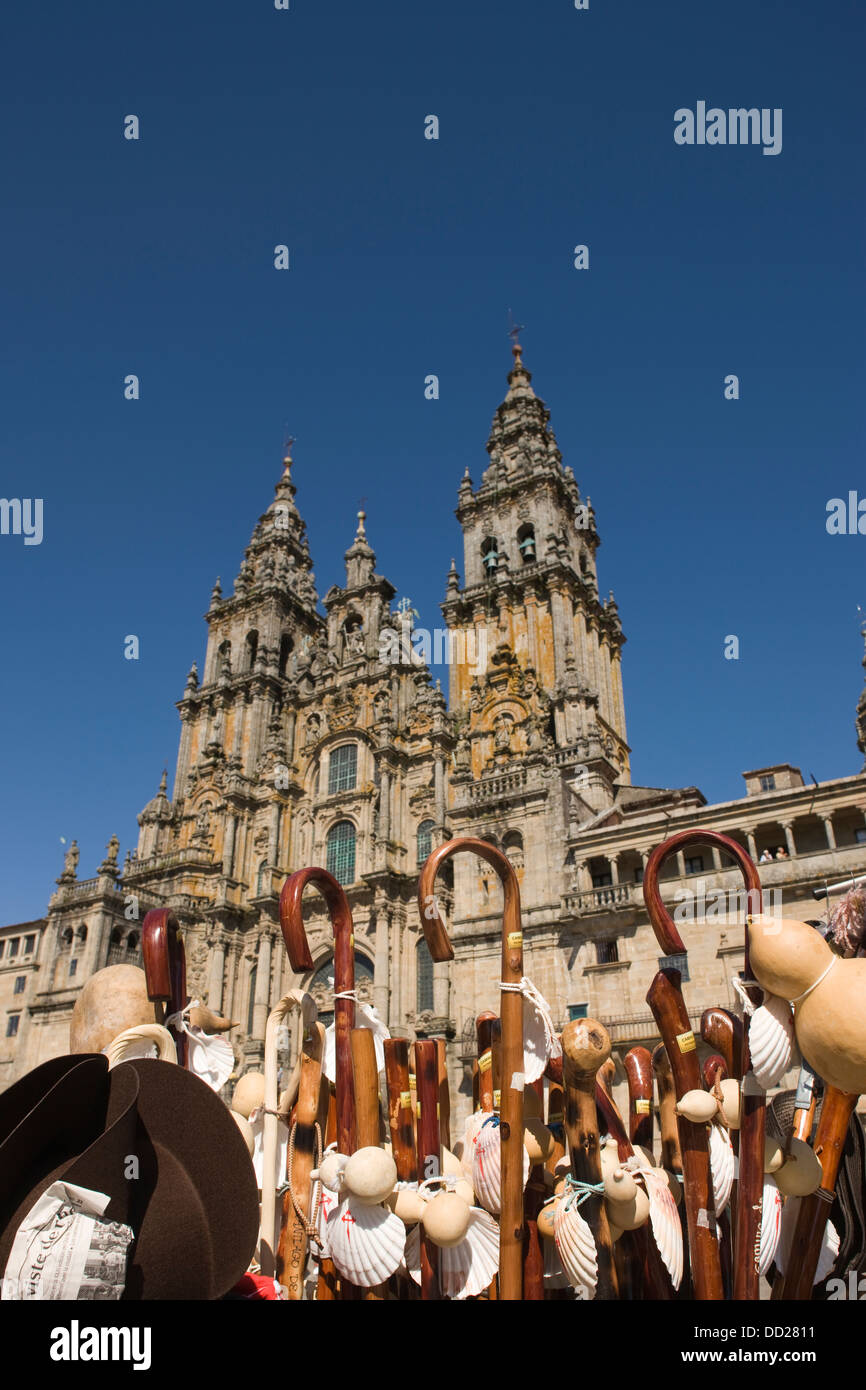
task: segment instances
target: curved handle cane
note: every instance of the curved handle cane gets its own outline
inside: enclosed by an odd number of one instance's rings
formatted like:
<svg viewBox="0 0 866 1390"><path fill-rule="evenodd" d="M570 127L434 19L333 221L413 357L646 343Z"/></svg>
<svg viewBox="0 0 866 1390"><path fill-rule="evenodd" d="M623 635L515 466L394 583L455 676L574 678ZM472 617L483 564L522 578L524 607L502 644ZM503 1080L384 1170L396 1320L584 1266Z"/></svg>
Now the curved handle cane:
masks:
<svg viewBox="0 0 866 1390"><path fill-rule="evenodd" d="M296 872L287 879L280 894L280 918L283 937L292 968L296 972L312 971L313 965L303 919L302 898L308 884L316 887L324 899L331 922L334 940L335 996L350 995L354 990L354 934L351 910L344 889L331 874L319 867L309 867ZM335 1036L337 1141L339 1153L352 1154L355 1148L355 1110L351 1034L355 1017L354 999L350 997L335 997Z"/></svg>
<svg viewBox="0 0 866 1390"><path fill-rule="evenodd" d="M147 913L142 924L141 941L142 955L149 1000L163 1004L161 1022L167 1017L184 1009L188 1002L184 945L179 933L179 925L175 914L169 909L153 909ZM184 1068L187 1064L187 1036L183 1031L172 1026L169 1031L175 1043L178 1063Z"/></svg>
<svg viewBox="0 0 866 1390"><path fill-rule="evenodd" d="M523 1185L523 1000L518 988L523 977L522 935L519 887L513 865L501 851L484 841L471 837L460 837L438 846L423 865L418 885L419 919L434 963L453 959L454 952L433 891L436 874L446 860L459 853L475 853L494 868L503 886L504 906L502 925L502 988L500 1010L502 1033L502 1074L500 1122L502 1170L500 1233L500 1299L520 1301L522 1294Z"/></svg>
<svg viewBox="0 0 866 1390"><path fill-rule="evenodd" d="M743 1022L741 1064L743 1080L741 1122L739 1138L740 1155L734 1254L734 1280L733 1297L738 1300L757 1300L759 1296L758 1255L762 1220L765 1099L751 1072L749 1049L749 1020L747 1015ZM678 832L656 848L650 856L644 877L644 899L655 935L666 954L686 953L686 948L661 899L658 883L661 866L672 855L689 844L709 845L725 852L740 867L747 890L747 918L744 949L744 977L750 979L748 932L748 919L762 910L760 877L757 868L746 851L733 839L720 833L706 830L690 829Z"/></svg>
<svg viewBox="0 0 866 1390"><path fill-rule="evenodd" d="M263 1156L259 1258L262 1274L273 1276L275 1272L275 1249L280 1236L276 1229L276 1167L278 1148L278 1031L290 1013L296 1008L300 1011L303 1027L304 1041L309 1037L317 1018L317 1009L312 995L296 989L288 991L269 1014L265 1034ZM289 1087L296 1092L299 1085L304 1042ZM306 1178L314 1165L312 1148L305 1154L310 1160ZM308 1207L309 1194L307 1190L306 1198Z"/></svg>

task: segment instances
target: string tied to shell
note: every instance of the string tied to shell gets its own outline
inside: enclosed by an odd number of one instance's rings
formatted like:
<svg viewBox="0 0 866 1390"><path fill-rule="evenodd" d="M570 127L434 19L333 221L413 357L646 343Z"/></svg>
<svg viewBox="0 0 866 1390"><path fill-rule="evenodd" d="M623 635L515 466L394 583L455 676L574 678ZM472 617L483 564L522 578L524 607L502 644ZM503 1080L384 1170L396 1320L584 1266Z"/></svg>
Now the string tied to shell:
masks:
<svg viewBox="0 0 866 1390"><path fill-rule="evenodd" d="M373 1033L376 1059L377 1071L381 1073L385 1069L384 1040L390 1038L390 1033L384 1022L380 1019L374 1006L365 1004L358 999L357 990L353 989L335 992L333 996L334 1000L350 999L355 1005L355 1013L354 1028L367 1028ZM325 1075L330 1082L336 1084L336 1026L334 1021L326 1028L322 1067Z"/></svg>
<svg viewBox="0 0 866 1390"><path fill-rule="evenodd" d="M215 1092L220 1091L230 1076L234 1067L234 1054L230 1043L220 1035L209 1035L201 1028L190 1023L191 1010L200 1006L200 1001L196 999L189 1002L184 1008L169 1015L163 1025L187 1036L187 1069L196 1075Z"/></svg>
<svg viewBox="0 0 866 1390"><path fill-rule="evenodd" d="M791 1006L788 1001L763 989L756 981L744 981L732 976L732 985L749 1019L749 1048L752 1072L759 1086L765 1091L776 1085L791 1065L794 1045L794 1021ZM762 990L762 1002L758 1007L746 992L751 986ZM818 987L819 979L811 988Z"/></svg>
<svg viewBox="0 0 866 1390"><path fill-rule="evenodd" d="M295 1188L293 1178L293 1170L297 1124L295 1120L291 1126L289 1134L285 1189L288 1189L293 1209L308 1238L322 1249L324 1243L319 1234L319 1214L322 1202L323 1186L321 1182L315 1182L315 1194L309 1219L306 1216L300 1203L300 1197ZM322 1134L320 1124L315 1122L315 1145L314 1150L315 1168L319 1168L322 1162L323 1146Z"/></svg>
<svg viewBox="0 0 866 1390"><path fill-rule="evenodd" d="M566 1187L562 1198L564 1211L578 1208L593 1195L603 1196L605 1189L603 1181L596 1183L590 1183L576 1178L571 1174L566 1174L565 1181Z"/></svg>
<svg viewBox="0 0 866 1390"><path fill-rule="evenodd" d="M531 1084L542 1076L549 1061L562 1055L561 1042L554 1026L550 1007L543 995L528 977L522 976L518 983L500 981L501 991L521 994L524 1001L523 1016L524 1079L526 1084Z"/></svg>

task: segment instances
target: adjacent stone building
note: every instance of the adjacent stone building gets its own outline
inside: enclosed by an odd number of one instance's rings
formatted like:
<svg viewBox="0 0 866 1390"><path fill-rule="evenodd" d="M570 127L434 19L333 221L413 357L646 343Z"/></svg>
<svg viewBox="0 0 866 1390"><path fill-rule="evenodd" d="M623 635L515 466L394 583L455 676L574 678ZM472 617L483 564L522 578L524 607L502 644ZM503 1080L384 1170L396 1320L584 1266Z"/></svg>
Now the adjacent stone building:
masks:
<svg viewBox="0 0 866 1390"><path fill-rule="evenodd" d="M279 892L289 872L322 863L345 884L354 915L359 997L373 1003L396 1036L446 1036L456 1113L469 1106L475 1014L498 1003L501 892L495 873L473 855L449 863L440 893L456 950L452 964L432 966L420 928L415 895L419 865L442 839L473 834L501 846L522 882L526 971L549 999L557 1023L587 1013L605 1020L620 1055L655 1034L644 996L661 958L643 906L640 882L649 851L676 830L693 825L731 834L759 861L769 906L810 919L819 916L813 889L866 871L866 774L805 786L799 770L787 765L747 772L744 798L709 806L697 787L670 790L632 786L621 668L624 638L615 600L599 598L595 512L562 457L517 345L506 396L495 415L478 488L467 471L459 487L457 515L463 530L463 582L452 560L442 609L446 626L432 643L449 660L449 705L431 678L410 605L377 570L362 514L346 557L346 578L319 601L287 452L274 498L254 529L230 594L212 589L203 670L192 665L180 703L181 736L171 798L166 774L139 818L139 841L120 868L114 836L94 879L77 879L77 846L71 848L44 921L1 929L0 939L35 937L23 990L8 992L21 970L0 953L0 986L7 1036L0 1054L0 1086L65 1048L71 1007L84 979L108 962L140 960L140 921L151 906L172 906L184 927L190 992L238 1021L233 1035L238 1069L260 1064L267 1013L286 988L299 983L312 991L324 1016L333 1010L330 929L317 894L310 890L307 926L315 968L309 978L292 976L277 921ZM663 891L684 921L686 997L696 1017L708 1004L735 1004L729 979L742 964L743 916L735 897L741 878L712 851L695 847L667 865ZM860 697L858 744L866 752L866 698Z"/></svg>

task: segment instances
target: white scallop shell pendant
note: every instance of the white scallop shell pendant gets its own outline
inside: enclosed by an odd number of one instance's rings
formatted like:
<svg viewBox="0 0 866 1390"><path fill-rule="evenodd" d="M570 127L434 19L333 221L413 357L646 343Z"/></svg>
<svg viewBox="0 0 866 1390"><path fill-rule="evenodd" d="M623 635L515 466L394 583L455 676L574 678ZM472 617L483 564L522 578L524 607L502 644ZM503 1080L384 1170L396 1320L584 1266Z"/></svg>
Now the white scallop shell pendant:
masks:
<svg viewBox="0 0 866 1390"><path fill-rule="evenodd" d="M499 1124L493 1122L493 1117L487 1116L480 1130L474 1147L471 1182L479 1203L489 1212L499 1214L501 1207L501 1137ZM530 1170L530 1161L525 1147L521 1145L523 1164L523 1187L527 1183Z"/></svg>
<svg viewBox="0 0 866 1390"><path fill-rule="evenodd" d="M777 1268L784 1274L787 1266L802 1198L790 1195L785 1201L781 1221L781 1232L775 1257ZM838 1255L840 1244L840 1236L832 1222L828 1220L824 1232L815 1275L813 1279L813 1285L820 1283L832 1272Z"/></svg>
<svg viewBox="0 0 866 1390"><path fill-rule="evenodd" d="M479 1110L469 1115L465 1123L460 1158L461 1166L467 1177L471 1180L473 1159L476 1143L484 1121L490 1117L489 1113Z"/></svg>
<svg viewBox="0 0 866 1390"><path fill-rule="evenodd" d="M764 1276L776 1257L781 1231L783 1202L781 1193L772 1177L766 1175L763 1186L763 1194L759 1263L758 1274Z"/></svg>
<svg viewBox="0 0 866 1390"><path fill-rule="evenodd" d="M544 1262L543 1280L545 1289L561 1289L569 1287L569 1282L563 1269L561 1259L554 1240L548 1239L542 1239L542 1246Z"/></svg>
<svg viewBox="0 0 866 1390"><path fill-rule="evenodd" d="M469 1227L465 1238L455 1246L440 1248L438 1254L438 1274L440 1291L447 1298L462 1300L476 1296L487 1289L498 1271L499 1261L499 1226L483 1208L476 1207L471 1210Z"/></svg>
<svg viewBox="0 0 866 1390"><path fill-rule="evenodd" d="M597 1249L591 1229L576 1205L567 1206L567 1201L561 1199L556 1205L554 1220L554 1238L565 1275L572 1286L581 1291L584 1299L589 1300L594 1298L598 1280Z"/></svg>
<svg viewBox="0 0 866 1390"><path fill-rule="evenodd" d="M709 1131L709 1151L712 1186L716 1216L720 1217L726 1208L730 1198L735 1172L735 1158L731 1141L727 1131L722 1126L713 1124Z"/></svg>
<svg viewBox="0 0 866 1390"><path fill-rule="evenodd" d="M658 1249L675 1291L679 1289L683 1274L683 1242L682 1227L677 1207L669 1187L667 1178L661 1170L643 1169L650 1203L650 1222L653 1238Z"/></svg>
<svg viewBox="0 0 866 1390"><path fill-rule="evenodd" d="M372 1287L385 1282L398 1268L403 1258L407 1231L401 1219L384 1206L360 1203L350 1196L340 1204L328 1220L327 1229L330 1257L341 1275L359 1287Z"/></svg>
<svg viewBox="0 0 866 1390"><path fill-rule="evenodd" d="M553 1028L549 1005L536 990L535 997L523 997L523 1063L525 1084L528 1085L542 1077L550 1058L562 1056L561 1044Z"/></svg>
<svg viewBox="0 0 866 1390"><path fill-rule="evenodd" d="M790 1066L793 1055L794 1021L789 1001L767 993L762 1004L752 1016L749 1027L749 1046L752 1068L755 1078L762 1089L766 1090L776 1085Z"/></svg>

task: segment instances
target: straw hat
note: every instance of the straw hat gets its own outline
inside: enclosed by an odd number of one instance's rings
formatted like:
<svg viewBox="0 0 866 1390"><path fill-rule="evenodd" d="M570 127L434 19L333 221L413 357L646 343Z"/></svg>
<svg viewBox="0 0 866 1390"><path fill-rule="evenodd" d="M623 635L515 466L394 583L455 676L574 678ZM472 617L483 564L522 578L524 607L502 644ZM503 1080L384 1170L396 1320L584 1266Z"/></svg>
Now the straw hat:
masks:
<svg viewBox="0 0 866 1390"><path fill-rule="evenodd" d="M109 1195L104 1219L129 1224L136 1238L126 1271L125 1300L213 1300L225 1294L245 1272L254 1252L258 1227L258 1199L254 1173L244 1140L225 1106L204 1082L182 1068L146 1058L122 1062L110 1071L105 1055L76 1055L47 1061L0 1096L0 1270L5 1269L17 1229L45 1190L57 1179ZM125 1172L130 1155L138 1159L138 1180L130 1181Z"/></svg>

